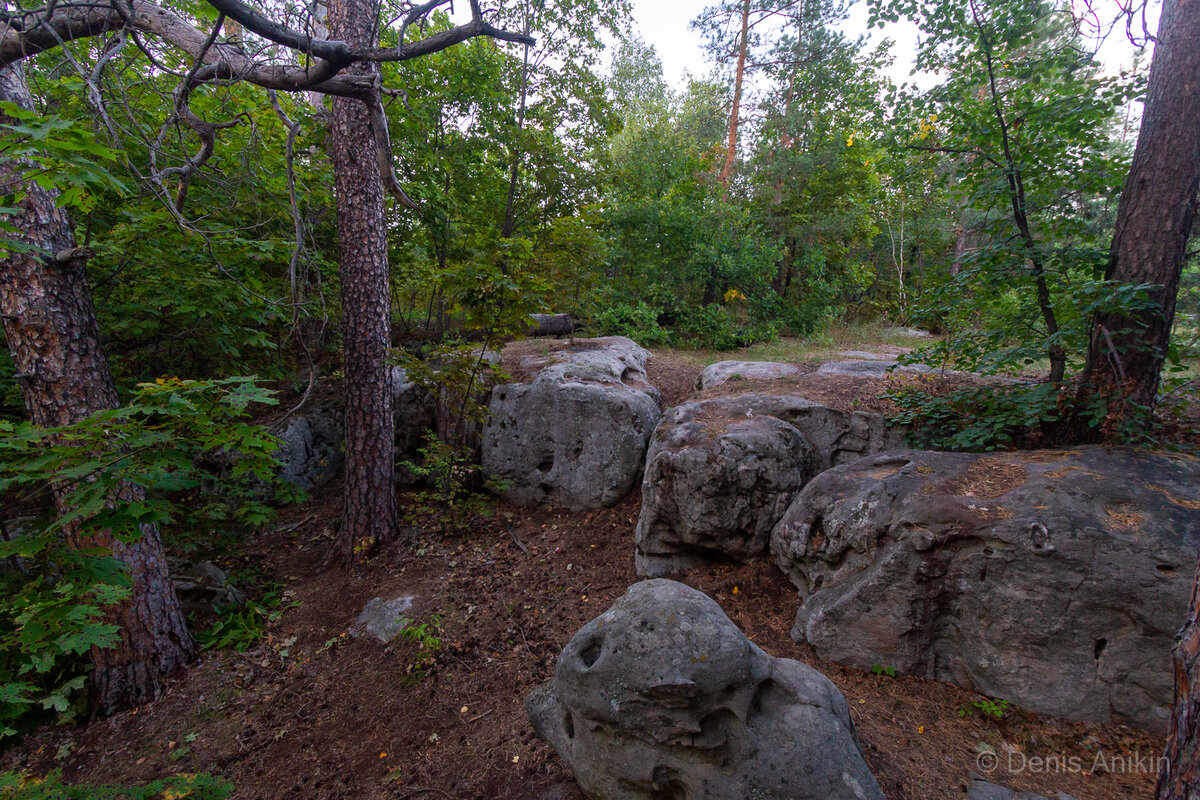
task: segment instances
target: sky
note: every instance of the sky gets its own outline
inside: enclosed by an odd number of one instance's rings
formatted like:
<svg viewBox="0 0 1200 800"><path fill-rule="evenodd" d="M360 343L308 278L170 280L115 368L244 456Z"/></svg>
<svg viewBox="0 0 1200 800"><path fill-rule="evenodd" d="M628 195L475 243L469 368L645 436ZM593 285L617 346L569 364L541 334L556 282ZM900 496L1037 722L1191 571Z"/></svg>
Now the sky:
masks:
<svg viewBox="0 0 1200 800"><path fill-rule="evenodd" d="M666 78L674 87L682 89L686 84L685 76L689 72L697 76L705 76L710 69L701 46L699 34L689 28L689 23L712 0L633 0L634 18L642 37L655 47L663 63ZM866 3L857 1L850 10L850 16L842 27L850 35L870 33L872 43L884 36L894 39L896 61L889 74L895 83L914 82L926 89L936 83L936 77L929 75L910 76L919 31L911 23L901 22L885 29L868 32ZM1131 62L1134 50L1121 29L1110 35L1101 51L1101 58L1109 70ZM1151 30L1156 28L1159 2L1151 0L1152 7L1148 19ZM1101 0L1101 5L1107 3L1115 7L1115 0Z"/></svg>

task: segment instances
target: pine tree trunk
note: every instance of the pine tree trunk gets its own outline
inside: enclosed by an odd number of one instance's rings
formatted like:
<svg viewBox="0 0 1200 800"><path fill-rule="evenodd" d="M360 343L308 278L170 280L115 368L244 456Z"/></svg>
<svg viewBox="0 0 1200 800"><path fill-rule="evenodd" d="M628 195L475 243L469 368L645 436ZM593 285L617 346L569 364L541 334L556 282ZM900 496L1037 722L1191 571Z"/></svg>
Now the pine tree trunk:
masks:
<svg viewBox="0 0 1200 800"><path fill-rule="evenodd" d="M720 176L721 183L727 187L731 177L736 155L740 110L748 45L749 18L750 12L750 0L743 0L741 16L741 29L737 62L735 74L735 86L730 118L726 158Z"/></svg>
<svg viewBox="0 0 1200 800"><path fill-rule="evenodd" d="M55 206L55 194L30 182L18 213L9 219L21 232L14 237L42 249L44 253L9 253L0 264L0 311L29 418L35 424L46 428L74 423L97 411L117 407L118 397L109 364L99 340L99 332L81 251L77 247L67 212ZM159 692L161 677L186 663L195 649L168 574L165 555L155 526L144 526L141 540L128 546L105 534L84 538L68 530L67 539L76 546L104 546L126 565L132 583L130 600L110 610L106 621L120 626L120 641L114 649L92 651L94 706L105 713L154 699ZM20 63L0 69L0 99L32 111L33 103ZM0 162L0 194L14 191L26 164L10 160ZM141 490L128 485L121 490L121 499L137 499ZM59 513L67 510L62 492L55 492Z"/></svg>
<svg viewBox="0 0 1200 800"><path fill-rule="evenodd" d="M1174 653L1175 697L1170 724L1168 742L1156 789L1156 800L1197 800L1200 796L1200 691L1200 567L1198 567L1187 620L1177 639Z"/></svg>
<svg viewBox="0 0 1200 800"><path fill-rule="evenodd" d="M383 183L375 151L367 106L357 99L335 97L331 103L330 152L334 167L338 225L339 271L342 292L344 365L346 383L344 508L334 556L347 563L359 547L394 540L396 533L392 401L386 353L390 345L388 248ZM331 38L349 43L351 47L370 47L376 43L378 4L369 0L334 0L329 5L328 20ZM358 64L346 71L361 74L378 74L378 65Z"/></svg>
<svg viewBox="0 0 1200 800"><path fill-rule="evenodd" d="M1106 278L1123 283L1150 283L1161 287L1150 294L1160 311L1135 314L1105 313L1097 314L1080 396L1079 408L1086 408L1094 393L1107 400L1110 415L1126 417L1127 404L1153 409L1174 320L1176 297L1188 242L1196 212L1197 188L1200 183L1200 0L1165 0L1150 74L1142 123L1129 175L1122 192Z"/></svg>

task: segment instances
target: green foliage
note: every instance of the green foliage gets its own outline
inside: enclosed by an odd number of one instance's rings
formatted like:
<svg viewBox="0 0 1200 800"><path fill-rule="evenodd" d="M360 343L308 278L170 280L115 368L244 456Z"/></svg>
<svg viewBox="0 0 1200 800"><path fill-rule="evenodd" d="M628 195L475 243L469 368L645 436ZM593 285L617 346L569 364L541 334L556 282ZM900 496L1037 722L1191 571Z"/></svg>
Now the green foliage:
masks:
<svg viewBox="0 0 1200 800"><path fill-rule="evenodd" d="M436 663L437 656L442 647L441 632L441 616L435 615L427 620L418 624L414 622L400 632L399 636L401 640L417 644L417 653L408 667L408 672L423 675L427 673Z"/></svg>
<svg viewBox="0 0 1200 800"><path fill-rule="evenodd" d="M53 712L65 721L73 718L74 704L83 686L84 657L91 648L113 646L118 628L103 621L105 609L128 596L128 578L109 550L114 540L129 544L140 538L146 525L196 524L197 511L212 504L184 502L184 498L220 496L220 505L242 520L261 521L264 507L253 498L255 485L274 480L276 439L244 419L252 403L273 403L272 395L247 377L205 382L164 379L141 387L128 405L97 413L73 425L44 430L26 423L0 422L0 494L26 507L44 497L52 485L67 512L16 533L0 544L0 557L10 568L0 581L0 736L14 735L18 721L26 715Z"/></svg>
<svg viewBox="0 0 1200 800"><path fill-rule="evenodd" d="M195 632L195 639L202 649L233 649L242 653L264 636L268 625L278 621L282 616L284 610L278 588L264 592L259 601L247 600L238 605L217 608L217 619L208 629Z"/></svg>
<svg viewBox="0 0 1200 800"><path fill-rule="evenodd" d="M872 673L878 676L896 677L897 673L896 669L893 667L885 666L881 664L874 664L871 669Z"/></svg>
<svg viewBox="0 0 1200 800"><path fill-rule="evenodd" d="M45 115L27 111L10 102L0 101L0 118L11 120L0 125L0 159L24 164L21 185L3 187L9 193L0 197L0 252L33 252L35 248L12 237L19 231L1 215L17 213L27 182L57 194L57 205L85 215L93 210L101 193L112 191L124 192L125 188L111 173L111 167L118 159L118 153L97 143L90 127L61 115Z"/></svg>
<svg viewBox="0 0 1200 800"><path fill-rule="evenodd" d="M221 778L206 774L188 774L175 776L136 787L65 785L59 772L55 772L43 778L9 772L0 774L0 800L155 800L162 798L197 800L224 800L233 794L233 784Z"/></svg>
<svg viewBox="0 0 1200 800"><path fill-rule="evenodd" d="M891 419L891 423L908 426L910 439L915 446L924 449L977 452L1043 444L1039 437L1070 412L1070 394L1060 385L1046 383L1007 387L970 387L942 393L918 388L888 393L888 397L895 401L900 410Z"/></svg>
<svg viewBox="0 0 1200 800"><path fill-rule="evenodd" d="M997 721L1003 720L1009 710L1010 705L1008 701L985 698L960 707L958 711L959 716L964 718L971 717L976 710L983 714L985 718Z"/></svg>
<svg viewBox="0 0 1200 800"><path fill-rule="evenodd" d="M1111 142L1119 111L1137 95L1141 82L1129 75L1106 78L1078 35L1067 4L1049 0L985 0L970 4L872 0L871 15L875 22L909 16L925 33L917 65L945 77L940 85L923 94L907 89L895 93L896 148L905 153L923 152L940 157L941 187L960 208L959 255L946 283L925 296L925 311L916 317L925 324L948 329L967 360L1032 363L1045 358L1077 358L1085 338L1088 300L1112 289L1097 280L1102 270L1119 191L1128 166L1128 151Z"/></svg>
<svg viewBox="0 0 1200 800"><path fill-rule="evenodd" d="M625 303L615 303L595 313L593 319L594 324L601 335L621 335L626 336L645 346L667 345L673 341L669 331L659 325L658 321L662 312L641 301L635 304Z"/></svg>

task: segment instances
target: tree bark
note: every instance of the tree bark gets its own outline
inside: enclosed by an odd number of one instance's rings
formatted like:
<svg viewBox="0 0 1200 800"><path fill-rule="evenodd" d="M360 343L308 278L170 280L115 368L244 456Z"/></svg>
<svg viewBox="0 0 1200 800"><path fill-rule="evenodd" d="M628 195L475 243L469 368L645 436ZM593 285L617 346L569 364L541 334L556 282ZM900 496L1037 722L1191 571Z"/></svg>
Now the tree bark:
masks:
<svg viewBox="0 0 1200 800"><path fill-rule="evenodd" d="M1156 790L1156 800L1197 800L1200 796L1200 699L1200 567L1198 567L1186 623L1177 638L1174 653L1175 695L1165 756L1161 764Z"/></svg>
<svg viewBox="0 0 1200 800"><path fill-rule="evenodd" d="M721 184L728 187L736 156L741 101L748 45L750 5L750 0L743 0L741 14L741 29L738 54L735 75L735 85L730 118L727 149L725 161L720 176Z"/></svg>
<svg viewBox="0 0 1200 800"><path fill-rule="evenodd" d="M333 98L330 127L330 151L334 169L338 225L339 269L342 296L344 365L346 383L344 503L341 526L332 556L343 563L350 561L358 548L394 540L396 533L392 400L386 353L390 345L388 244L382 176L374 148L363 145L374 140L367 104L349 97ZM330 35L356 48L375 47L378 5L371 0L331 0L328 15ZM379 79L379 67L360 62L346 72Z"/></svg>
<svg viewBox="0 0 1200 800"><path fill-rule="evenodd" d="M1129 175L1122 191L1106 279L1123 283L1146 283L1160 286L1150 294L1157 309L1133 315L1106 312L1096 315L1080 396L1080 409L1096 394L1107 400L1110 416L1125 416L1130 406L1153 410L1174 320L1176 298L1187 246L1197 208L1197 188L1200 183L1200 0L1166 0L1163 5L1140 131Z"/></svg>
<svg viewBox="0 0 1200 800"><path fill-rule="evenodd" d="M19 212L9 219L20 231L13 237L41 249L41 253L9 253L0 264L0 311L29 418L40 427L55 427L78 422L96 411L115 408L119 402L109 363L101 345L94 306L69 217L56 203L54 193L28 182ZM167 571L166 559L156 526L143 526L141 540L127 546L106 533L83 536L76 530L67 530L67 540L76 547L105 547L126 565L131 581L131 597L108 611L107 621L120 627L120 641L115 648L93 651L93 706L106 713L154 699L159 695L161 677L188 662L195 649ZM0 68L0 99L32 111L33 103L20 63ZM16 190L26 165L11 159L0 163L0 193ZM133 485L122 488L119 500L137 499L142 491ZM60 514L67 510L63 491L54 492Z"/></svg>

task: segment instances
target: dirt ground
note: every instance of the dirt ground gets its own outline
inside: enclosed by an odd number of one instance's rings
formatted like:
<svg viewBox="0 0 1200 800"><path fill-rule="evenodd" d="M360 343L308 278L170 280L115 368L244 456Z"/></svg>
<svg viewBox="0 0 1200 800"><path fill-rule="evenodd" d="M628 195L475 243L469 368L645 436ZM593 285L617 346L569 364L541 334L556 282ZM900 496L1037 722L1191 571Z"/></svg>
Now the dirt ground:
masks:
<svg viewBox="0 0 1200 800"><path fill-rule="evenodd" d="M582 797L556 755L535 737L525 717L524 698L532 688L551 677L558 652L571 636L634 583L633 534L641 500L637 491L613 508L591 512L521 509L499 504L472 517L467 530L442 534L435 519L402 494L411 522L397 544L347 571L320 569L340 510L341 486L334 484L300 507L287 508L270 530L247 544L247 554L227 568L260 570L267 580L282 584L289 607L264 640L246 652L209 652L191 669L177 676L159 702L75 729L45 728L2 756L2 768L43 772L60 767L67 782L132 784L179 773L213 772L234 782L237 798L416 798L578 800ZM750 565L697 570L682 579L713 597L750 638L773 655L803 660L828 674L848 698L867 759L889 800L960 800L967 777L990 764L980 753L998 754L997 782L1051 796L1062 790L1081 800L1150 799L1161 738L1121 726L1067 723L1012 709L1001 721L965 711L981 696L952 686L916 678L867 673L821 662L787 635L798 604L794 589L766 559ZM442 644L427 661L413 640L384 645L345 633L368 599L415 594L412 616L435 632ZM691 394L699 364L658 358L649 373L669 406Z"/></svg>

